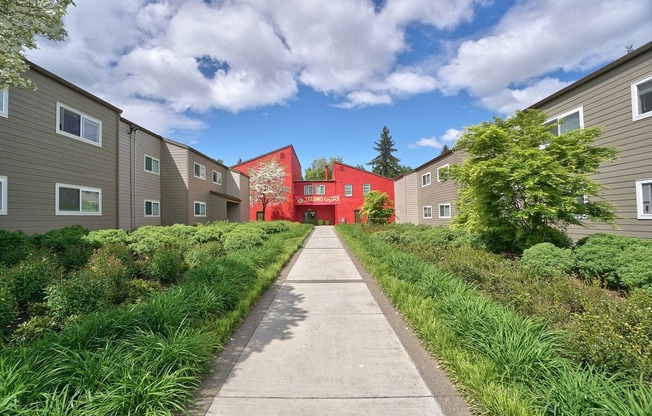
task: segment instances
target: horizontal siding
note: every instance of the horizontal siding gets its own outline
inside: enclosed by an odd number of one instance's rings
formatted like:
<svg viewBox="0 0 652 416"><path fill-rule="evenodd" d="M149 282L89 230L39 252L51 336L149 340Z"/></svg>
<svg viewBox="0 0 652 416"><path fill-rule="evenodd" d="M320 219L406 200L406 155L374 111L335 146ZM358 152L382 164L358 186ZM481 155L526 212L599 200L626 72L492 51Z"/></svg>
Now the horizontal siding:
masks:
<svg viewBox="0 0 652 416"><path fill-rule="evenodd" d="M118 148L118 227L128 231L132 230L135 226L132 216L133 203L132 192L132 175L133 171L132 166L133 152L131 136L129 133L129 125L121 121L118 136L119 143Z"/></svg>
<svg viewBox="0 0 652 416"><path fill-rule="evenodd" d="M135 177L134 192L136 204L135 205L135 211L136 226L153 225L161 225L161 217L144 217L144 200L160 201L161 212L164 208L163 204L168 201L161 201L161 174L164 168L161 161L161 149L162 141L157 137L151 135L145 131L135 131L136 141L136 154L132 163L135 167ZM159 160L159 175L145 171L145 155Z"/></svg>
<svg viewBox="0 0 652 416"><path fill-rule="evenodd" d="M161 150L161 225L171 225L177 223L187 223L189 214L188 197L188 171L187 150L170 143L163 143Z"/></svg>
<svg viewBox="0 0 652 416"><path fill-rule="evenodd" d="M431 225L435 226L440 225L449 225L455 213L455 202L457 198L457 186L454 181L449 181L437 182L437 169L441 167L455 163L455 152L448 156L437 160L431 164L427 164L416 171L417 179L418 207L417 206L418 218L418 223ZM451 204L451 218L439 218L439 204ZM432 207L432 218L423 218L423 209L426 205ZM427 186L422 186L422 176L429 172L431 176L431 184Z"/></svg>

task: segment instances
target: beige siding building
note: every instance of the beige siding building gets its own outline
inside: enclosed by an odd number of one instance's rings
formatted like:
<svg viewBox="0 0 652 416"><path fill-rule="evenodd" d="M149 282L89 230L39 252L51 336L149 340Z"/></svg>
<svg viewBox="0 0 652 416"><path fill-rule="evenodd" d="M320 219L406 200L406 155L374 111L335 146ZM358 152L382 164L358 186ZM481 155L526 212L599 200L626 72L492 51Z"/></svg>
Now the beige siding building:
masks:
<svg viewBox="0 0 652 416"><path fill-rule="evenodd" d="M607 232L642 238L652 238L652 151L652 56L652 46L651 42L535 104L531 107L544 110L551 120L563 119L562 128L602 127L602 134L597 142L600 146L615 146L621 151L616 161L603 164L594 179L606 186L603 196L617 207L617 231L608 225L587 223L587 228L573 226L569 231L572 237L578 238L597 232Z"/></svg>
<svg viewBox="0 0 652 416"><path fill-rule="evenodd" d="M16 88L0 91L0 229L39 233L66 226L78 224L90 229L120 228L130 230L146 225L164 225L222 220L238 221L248 219L241 212L249 212L248 177L230 171L227 167L189 147L166 139L121 117L121 110L30 62L31 69L25 76L39 85L36 91Z"/></svg>

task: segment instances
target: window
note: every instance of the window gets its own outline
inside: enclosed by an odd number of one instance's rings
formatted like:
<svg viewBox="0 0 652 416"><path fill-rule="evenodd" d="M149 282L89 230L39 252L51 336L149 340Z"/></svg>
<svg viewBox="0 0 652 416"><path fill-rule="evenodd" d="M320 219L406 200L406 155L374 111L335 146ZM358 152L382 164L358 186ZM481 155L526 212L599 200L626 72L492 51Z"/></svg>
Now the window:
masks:
<svg viewBox="0 0 652 416"><path fill-rule="evenodd" d="M644 118L652 116L652 76L631 85L633 120L635 121Z"/></svg>
<svg viewBox="0 0 652 416"><path fill-rule="evenodd" d="M159 160L147 155L144 156L145 160L145 171L150 173L159 174L159 168L160 164Z"/></svg>
<svg viewBox="0 0 652 416"><path fill-rule="evenodd" d="M57 133L70 137L83 140L95 145L101 146L101 131L102 123L98 120L70 108L66 107L57 102Z"/></svg>
<svg viewBox="0 0 652 416"><path fill-rule="evenodd" d="M423 217L424 219L428 219L432 218L432 207L430 206L424 206L423 209Z"/></svg>
<svg viewBox="0 0 652 416"><path fill-rule="evenodd" d="M439 218L451 218L451 205L449 204L440 204L439 207Z"/></svg>
<svg viewBox="0 0 652 416"><path fill-rule="evenodd" d="M325 185L315 185L315 194L318 195L325 195L326 193L325 189Z"/></svg>
<svg viewBox="0 0 652 416"><path fill-rule="evenodd" d="M422 175L422 186L427 186L431 184L431 176L430 172L426 173L427 174Z"/></svg>
<svg viewBox="0 0 652 416"><path fill-rule="evenodd" d="M153 201L145 200L144 203L144 216L147 217L159 217L160 215L160 202L158 201Z"/></svg>
<svg viewBox="0 0 652 416"><path fill-rule="evenodd" d="M371 184L363 184L363 195L365 195L371 191Z"/></svg>
<svg viewBox="0 0 652 416"><path fill-rule="evenodd" d="M344 191L345 197L352 197L353 195L353 185L351 184L345 184L344 187Z"/></svg>
<svg viewBox="0 0 652 416"><path fill-rule="evenodd" d="M442 182L445 178L444 176L447 171L449 167L449 163L444 165L437 168L437 182Z"/></svg>
<svg viewBox="0 0 652 416"><path fill-rule="evenodd" d="M101 189L84 187L73 185L62 184L56 183L55 204L56 208L55 215L101 215Z"/></svg>
<svg viewBox="0 0 652 416"><path fill-rule="evenodd" d="M8 117L8 90L0 90L0 116L4 117Z"/></svg>
<svg viewBox="0 0 652 416"><path fill-rule="evenodd" d="M551 119L546 122L546 125L551 125L557 123L561 123L551 127L550 131L553 135L558 136L566 133L573 130L579 129L584 127L583 120L583 115L582 106L569 112L563 114L555 118Z"/></svg>
<svg viewBox="0 0 652 416"><path fill-rule="evenodd" d="M314 193L314 189L313 185L304 185L304 195L313 195Z"/></svg>
<svg viewBox="0 0 652 416"><path fill-rule="evenodd" d="M652 179L642 180L636 181L637 216L638 219L652 219Z"/></svg>
<svg viewBox="0 0 652 416"><path fill-rule="evenodd" d="M195 162L194 165L194 175L195 177L200 179L205 180L206 176L206 171L205 166Z"/></svg>
<svg viewBox="0 0 652 416"><path fill-rule="evenodd" d="M221 172L213 171L212 172L212 179L213 183L220 185L222 184L222 176Z"/></svg>
<svg viewBox="0 0 652 416"><path fill-rule="evenodd" d="M0 176L0 215L7 215L8 210L7 207L7 198L8 180L6 176Z"/></svg>
<svg viewBox="0 0 652 416"><path fill-rule="evenodd" d="M205 202L195 201L194 204L194 216L197 217L206 217L206 204Z"/></svg>

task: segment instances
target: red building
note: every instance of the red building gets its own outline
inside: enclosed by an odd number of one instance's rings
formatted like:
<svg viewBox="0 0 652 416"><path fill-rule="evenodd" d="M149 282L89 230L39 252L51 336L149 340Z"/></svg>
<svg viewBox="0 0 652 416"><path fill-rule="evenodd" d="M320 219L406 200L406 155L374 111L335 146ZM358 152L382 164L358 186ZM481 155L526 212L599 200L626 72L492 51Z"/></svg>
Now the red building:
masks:
<svg viewBox="0 0 652 416"><path fill-rule="evenodd" d="M338 222L360 222L360 208L363 203L364 195L371 190L376 190L387 193L392 201L394 200L394 183L391 179L341 163L334 163L333 172L326 172L326 180L314 181L303 181L301 166L293 146L290 145L238 164L231 167L249 175L249 169L257 167L260 163L274 159L287 170L286 185L290 190L285 203L275 206L268 206L265 220L288 220L298 222L309 222L334 224ZM261 204L251 205L250 210L250 220L262 220L262 208Z"/></svg>

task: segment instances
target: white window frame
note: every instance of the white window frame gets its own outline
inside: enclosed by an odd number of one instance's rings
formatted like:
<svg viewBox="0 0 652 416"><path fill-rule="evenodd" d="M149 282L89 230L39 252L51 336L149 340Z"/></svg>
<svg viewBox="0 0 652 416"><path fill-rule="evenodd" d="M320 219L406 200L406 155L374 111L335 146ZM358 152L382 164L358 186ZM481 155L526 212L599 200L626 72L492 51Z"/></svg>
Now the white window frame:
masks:
<svg viewBox="0 0 652 416"><path fill-rule="evenodd" d="M353 185L351 184L345 184L344 187L344 193L345 197L352 197L353 195Z"/></svg>
<svg viewBox="0 0 652 416"><path fill-rule="evenodd" d="M445 164L437 168L437 172L436 170L437 176L437 182L441 182L443 181L441 177L440 170L442 169L449 168L449 164Z"/></svg>
<svg viewBox="0 0 652 416"><path fill-rule="evenodd" d="M363 196L364 196L371 191L371 184L363 184L362 191Z"/></svg>
<svg viewBox="0 0 652 416"><path fill-rule="evenodd" d="M8 199L8 178L5 176L0 176L0 189L1 193L0 204L0 215L8 215L8 205L7 207Z"/></svg>
<svg viewBox="0 0 652 416"><path fill-rule="evenodd" d="M422 215L424 219L432 219L432 206L423 206L422 209ZM429 214L427 216L426 211L427 209L429 212Z"/></svg>
<svg viewBox="0 0 652 416"><path fill-rule="evenodd" d="M579 124L580 124L579 128L582 129L584 128L583 106L581 106L551 118L547 120L544 124L551 124L558 123L562 119L568 116L577 112L579 113ZM560 135L559 130L560 125L556 125L557 130L558 128L556 136Z"/></svg>
<svg viewBox="0 0 652 416"><path fill-rule="evenodd" d="M639 102L639 94L638 89L639 85L648 82L652 81L652 76L648 76L648 77L631 84L631 89L632 111L632 117L633 121L635 121L650 117L652 117L652 110L645 113L640 113Z"/></svg>
<svg viewBox="0 0 652 416"><path fill-rule="evenodd" d="M314 187L312 184L306 185L304 184L303 194L306 196L313 195L314 195Z"/></svg>
<svg viewBox="0 0 652 416"><path fill-rule="evenodd" d="M94 216L102 216L102 189L83 186L60 183L55 183L55 215L71 215ZM82 206L79 207L79 211L62 211L59 209L60 189L61 188L77 189L80 193L85 192L90 192L98 194L98 200L99 208L97 212L86 212L82 211ZM82 196L80 194L80 205L83 205Z"/></svg>
<svg viewBox="0 0 652 416"><path fill-rule="evenodd" d="M326 193L326 188L324 184L314 185L315 195L325 195Z"/></svg>
<svg viewBox="0 0 652 416"><path fill-rule="evenodd" d="M452 208L450 203L446 203L448 204L440 204L438 205L439 213L438 211L439 217L439 218L446 219L450 219L451 217L452 212ZM448 215L442 215L442 207L448 207Z"/></svg>
<svg viewBox="0 0 652 416"><path fill-rule="evenodd" d="M145 154L144 157L144 171L150 173L157 175L160 175L160 160L151 156ZM150 170L147 169L147 160L148 158L152 160L152 169L154 166L154 160L156 163L157 168L155 171L154 169Z"/></svg>
<svg viewBox="0 0 652 416"><path fill-rule="evenodd" d="M212 172L212 179L213 183L218 185L222 185L222 173L214 170Z"/></svg>
<svg viewBox="0 0 652 416"><path fill-rule="evenodd" d="M160 217L160 201L150 200L144 200L144 217ZM147 214L147 206L148 202L151 206L152 214ZM157 207L157 212L158 213L154 214L154 208L155 204Z"/></svg>
<svg viewBox="0 0 652 416"><path fill-rule="evenodd" d="M646 220L652 219L652 206L650 213L645 213L643 209L643 185L652 184L652 178L650 179L636 180L636 203L637 219Z"/></svg>
<svg viewBox="0 0 652 416"><path fill-rule="evenodd" d="M206 202L202 201L194 201L194 210L193 208L194 217L206 217L207 215L207 206ZM197 209L198 205L200 208L200 212L198 215L197 213ZM203 207L203 212L205 213L201 214L201 208L201 207Z"/></svg>
<svg viewBox="0 0 652 416"><path fill-rule="evenodd" d="M206 176L206 170L205 166L197 162L193 162L193 173L194 177L200 179L205 180ZM197 174L197 167L199 167L199 177Z"/></svg>
<svg viewBox="0 0 652 416"><path fill-rule="evenodd" d="M102 123L99 119L92 117L69 106L57 102L56 111L56 132L59 134L100 147L102 146ZM75 113L80 116L80 135L78 136L63 130L60 128L62 123L61 116L61 110L63 109ZM85 119L98 125L98 142L84 137L84 128L83 123Z"/></svg>
<svg viewBox="0 0 652 416"><path fill-rule="evenodd" d="M431 172L427 172L427 173L421 175L421 183L422 187L430 186L432 182L431 181ZM425 183L426 181L426 177L427 179L427 183Z"/></svg>
<svg viewBox="0 0 652 416"><path fill-rule="evenodd" d="M8 118L8 91L9 90L5 89L4 90L0 90L0 105L1 103L0 112L0 116L3 117Z"/></svg>

